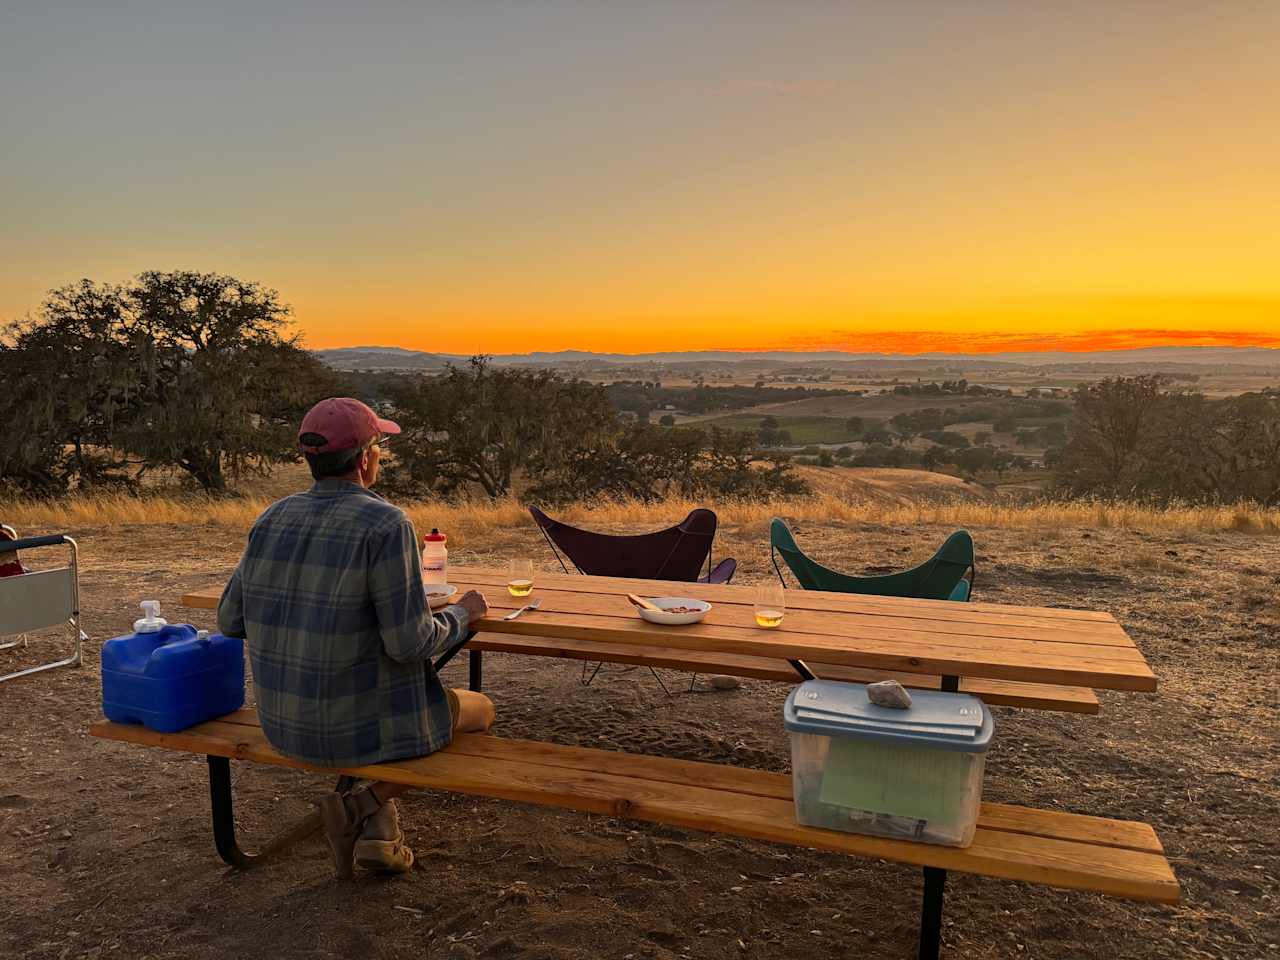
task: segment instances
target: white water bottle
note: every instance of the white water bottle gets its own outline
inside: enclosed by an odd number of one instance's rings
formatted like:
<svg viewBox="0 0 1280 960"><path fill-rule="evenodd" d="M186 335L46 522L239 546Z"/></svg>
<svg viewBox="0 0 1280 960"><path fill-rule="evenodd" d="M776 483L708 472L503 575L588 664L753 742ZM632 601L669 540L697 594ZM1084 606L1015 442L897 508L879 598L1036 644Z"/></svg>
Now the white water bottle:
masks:
<svg viewBox="0 0 1280 960"><path fill-rule="evenodd" d="M446 536L440 533L437 528L432 528L431 533L423 537L422 568L424 584L447 584L447 559Z"/></svg>

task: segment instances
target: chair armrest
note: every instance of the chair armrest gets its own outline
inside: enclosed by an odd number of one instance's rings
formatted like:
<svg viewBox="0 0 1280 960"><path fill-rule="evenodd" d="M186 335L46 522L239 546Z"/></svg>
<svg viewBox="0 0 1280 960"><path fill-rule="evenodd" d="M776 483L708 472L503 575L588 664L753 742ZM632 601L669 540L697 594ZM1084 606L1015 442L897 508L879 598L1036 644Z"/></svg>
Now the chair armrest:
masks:
<svg viewBox="0 0 1280 960"><path fill-rule="evenodd" d="M5 553L34 548L59 545L70 542L68 536L63 534L23 538L11 541L5 540L0 540L0 553Z"/></svg>
<svg viewBox="0 0 1280 960"><path fill-rule="evenodd" d="M724 584L729 582L736 571L737 564L735 559L730 558L726 558L716 565L707 577L702 578L700 582L715 584Z"/></svg>

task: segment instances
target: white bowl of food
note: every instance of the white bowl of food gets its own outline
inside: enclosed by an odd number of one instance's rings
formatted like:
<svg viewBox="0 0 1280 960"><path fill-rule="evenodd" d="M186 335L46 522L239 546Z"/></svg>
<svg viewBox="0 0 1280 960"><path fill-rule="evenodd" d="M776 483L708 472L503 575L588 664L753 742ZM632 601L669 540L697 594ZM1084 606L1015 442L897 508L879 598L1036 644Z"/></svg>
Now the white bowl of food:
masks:
<svg viewBox="0 0 1280 960"><path fill-rule="evenodd" d="M428 605L433 608L442 605L456 594L458 588L454 585L448 584L431 583L424 585Z"/></svg>
<svg viewBox="0 0 1280 960"><path fill-rule="evenodd" d="M654 610L644 607L637 607L640 616L647 621L662 625L685 625L701 621L712 608L711 604L702 600L678 597L648 598L650 603L662 609Z"/></svg>

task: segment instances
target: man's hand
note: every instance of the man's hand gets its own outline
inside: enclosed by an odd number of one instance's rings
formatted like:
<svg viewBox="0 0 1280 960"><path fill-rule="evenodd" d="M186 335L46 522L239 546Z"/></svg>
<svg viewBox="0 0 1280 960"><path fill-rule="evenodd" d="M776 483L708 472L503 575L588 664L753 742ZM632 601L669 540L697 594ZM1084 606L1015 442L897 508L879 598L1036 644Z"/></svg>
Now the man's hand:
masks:
<svg viewBox="0 0 1280 960"><path fill-rule="evenodd" d="M488 605L482 593L474 590L468 590L456 603L467 610L470 622L474 622L485 616L488 610Z"/></svg>

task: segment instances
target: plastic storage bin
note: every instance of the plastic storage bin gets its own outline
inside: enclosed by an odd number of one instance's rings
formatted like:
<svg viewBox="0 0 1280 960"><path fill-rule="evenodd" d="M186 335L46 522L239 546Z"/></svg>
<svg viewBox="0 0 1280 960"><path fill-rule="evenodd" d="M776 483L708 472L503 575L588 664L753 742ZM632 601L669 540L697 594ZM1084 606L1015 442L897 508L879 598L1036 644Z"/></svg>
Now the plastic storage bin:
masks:
<svg viewBox="0 0 1280 960"><path fill-rule="evenodd" d="M174 732L232 712L242 707L246 696L243 640L197 630L189 625L169 625L157 616L159 605L144 604L147 615L136 623L134 633L105 641L101 656L103 707L106 717L115 722L141 724L160 732Z"/></svg>
<svg viewBox="0 0 1280 960"><path fill-rule="evenodd" d="M912 705L908 710L879 707L869 702L865 685L816 680L803 683L791 692L784 707L784 723L791 736L794 799L798 823L815 827L960 847L972 843L982 791L985 758L994 730L992 716L979 699L968 695L911 690Z"/></svg>

